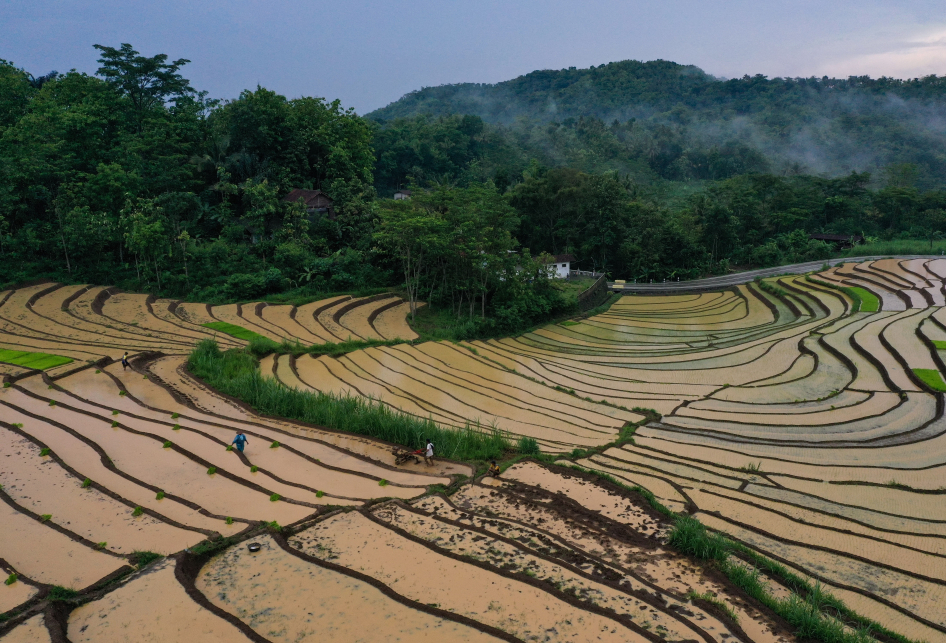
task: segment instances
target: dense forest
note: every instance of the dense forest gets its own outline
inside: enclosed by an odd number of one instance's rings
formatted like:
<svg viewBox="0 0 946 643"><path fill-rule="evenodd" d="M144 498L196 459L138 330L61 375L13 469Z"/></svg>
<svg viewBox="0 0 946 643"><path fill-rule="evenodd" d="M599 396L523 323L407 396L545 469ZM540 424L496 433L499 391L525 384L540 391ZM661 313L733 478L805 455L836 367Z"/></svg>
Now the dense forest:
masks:
<svg viewBox="0 0 946 643"><path fill-rule="evenodd" d="M812 232L863 234L869 238L937 240L946 230L946 76L904 81L889 79L714 79L698 69L661 61L615 63L585 70L541 71L499 85L457 85L419 90L365 117L326 98L287 98L259 86L229 100L215 100L192 86L183 73L189 60L143 56L127 44L117 48L97 45L100 67L94 76L74 71L37 76L0 60L0 282L13 283L43 277L78 283L98 283L211 302L274 296L302 297L396 286L458 319L468 334L514 330L568 309L568 302L541 276L543 253L573 253L579 266L629 280L695 277L728 269L827 258L834 249L807 236ZM319 189L334 201L331 217L282 200L294 188ZM398 188L411 188L414 198L397 202L390 198Z"/></svg>

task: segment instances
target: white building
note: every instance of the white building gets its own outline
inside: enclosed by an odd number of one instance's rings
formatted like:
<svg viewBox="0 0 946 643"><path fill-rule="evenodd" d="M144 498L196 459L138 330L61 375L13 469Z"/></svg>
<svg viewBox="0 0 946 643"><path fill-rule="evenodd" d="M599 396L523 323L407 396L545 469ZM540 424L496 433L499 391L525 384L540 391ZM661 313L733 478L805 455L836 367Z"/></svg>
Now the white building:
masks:
<svg viewBox="0 0 946 643"><path fill-rule="evenodd" d="M394 200L409 200L411 197L411 190L407 189L400 189L394 193Z"/></svg>
<svg viewBox="0 0 946 643"><path fill-rule="evenodd" d="M568 278L569 274L571 270L570 266L571 262L575 261L575 257L570 254L552 255L552 261L546 263L546 265L550 267L550 275L554 278Z"/></svg>

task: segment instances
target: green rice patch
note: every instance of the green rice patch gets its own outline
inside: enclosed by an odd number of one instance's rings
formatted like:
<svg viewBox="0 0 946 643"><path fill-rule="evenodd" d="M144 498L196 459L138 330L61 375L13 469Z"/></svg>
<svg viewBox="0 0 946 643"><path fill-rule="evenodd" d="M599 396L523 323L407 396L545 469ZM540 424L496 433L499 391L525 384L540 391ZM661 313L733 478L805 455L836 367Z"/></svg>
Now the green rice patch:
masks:
<svg viewBox="0 0 946 643"><path fill-rule="evenodd" d="M880 309L880 301L876 295L861 287L854 286L849 289L854 291L860 299L861 301L859 312L878 312Z"/></svg>
<svg viewBox="0 0 946 643"><path fill-rule="evenodd" d="M932 342L935 348L939 350L946 350L946 341L940 340L932 340Z"/></svg>
<svg viewBox="0 0 946 643"><path fill-rule="evenodd" d="M255 340L259 340L270 341L266 337L237 325L224 322L218 321L201 324L203 326L212 329L237 338L249 342Z"/></svg>
<svg viewBox="0 0 946 643"><path fill-rule="evenodd" d="M4 349L0 349L0 362L3 362L15 365L38 370L46 370L58 366L71 363L73 359L66 357L38 352L19 351Z"/></svg>
<svg viewBox="0 0 946 643"><path fill-rule="evenodd" d="M929 387L935 391L946 392L946 385L940 372L934 369L923 369L913 368L913 373Z"/></svg>

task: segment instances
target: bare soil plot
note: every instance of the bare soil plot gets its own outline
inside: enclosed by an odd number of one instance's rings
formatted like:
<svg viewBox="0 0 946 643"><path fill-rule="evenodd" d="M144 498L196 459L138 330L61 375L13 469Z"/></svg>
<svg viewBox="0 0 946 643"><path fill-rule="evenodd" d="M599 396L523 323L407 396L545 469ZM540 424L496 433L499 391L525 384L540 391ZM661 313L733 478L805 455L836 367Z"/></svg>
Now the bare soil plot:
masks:
<svg viewBox="0 0 946 643"><path fill-rule="evenodd" d="M483 532L429 517L394 503L386 503L372 508L372 515L416 537L423 539L439 550L475 558L503 570L521 573L553 585L589 604L602 606L628 618L643 629L653 628L671 640L698 639L702 632L677 619L631 593L595 581L570 565L566 566L561 559L539 556L521 544L484 536Z"/></svg>
<svg viewBox="0 0 946 643"><path fill-rule="evenodd" d="M29 440L0 427L0 482L6 495L20 506L38 515L51 514L50 523L60 525L94 543L106 542L107 550L127 555L137 550L171 553L197 543L205 537L198 532L189 531L164 523L148 515L132 516L135 506L129 506L93 488L82 488L83 481L65 470L49 456L40 456L40 448Z"/></svg>
<svg viewBox="0 0 946 643"><path fill-rule="evenodd" d="M46 626L43 613L31 617L16 627L4 637L5 643L53 643L49 631Z"/></svg>
<svg viewBox="0 0 946 643"><path fill-rule="evenodd" d="M147 301L150 297L144 294L124 293L117 293L107 299L102 308L103 323L108 323L112 320L123 325L133 326L145 333L152 333L156 336L165 337L171 340L195 343L200 340L211 337L211 332L192 325L188 327L180 320L175 323L156 316L149 311Z"/></svg>
<svg viewBox="0 0 946 643"><path fill-rule="evenodd" d="M71 612L68 621L68 638L73 643L123 643L133 641L160 643L188 643L195 641L214 643L250 641L237 627L199 605L188 595L175 576L175 559L167 559L156 563L146 571L123 583L121 587L98 599L82 605Z"/></svg>
<svg viewBox="0 0 946 643"><path fill-rule="evenodd" d="M326 330L324 326L317 320L317 315L324 310L343 304L352 298L346 295L325 299L300 306L296 309L295 320L309 332L314 336L319 337L320 341L315 343L337 342L338 338L334 335Z"/></svg>
<svg viewBox="0 0 946 643"><path fill-rule="evenodd" d="M730 589L707 575L706 570L664 549L659 543L666 535L664 527L657 525L651 516L627 498L612 496L610 502L620 513L621 521L631 529L624 533L641 535L629 540L619 539L607 520L597 525L578 504L571 508L557 496L509 481L504 477L487 485L467 485L452 497L448 508L441 499L425 498L414 503L421 509L454 518L458 522L503 535L532 550L562 558L566 562L574 563L589 555L596 559L594 567L613 578L615 572L624 575L623 585L630 587L644 585L673 611L673 604L691 590L700 593L712 593L728 604L737 615L746 637L754 641L786 640L776 627ZM691 607L680 612L705 629L711 637L728 638L725 630L729 628L712 617L704 619L700 609ZM564 489L580 487L588 481L556 473L564 479L560 483ZM610 571L601 570L600 564L610 566ZM565 491L563 495L571 498L575 495Z"/></svg>
<svg viewBox="0 0 946 643"><path fill-rule="evenodd" d="M204 324L219 321L209 313L207 304L193 303L189 303L181 302L174 313L187 322L201 326Z"/></svg>
<svg viewBox="0 0 946 643"><path fill-rule="evenodd" d="M276 543L272 537L265 536L258 539L262 547L258 553L248 553L244 547L231 548L205 565L197 579L197 588L213 603L237 617L271 641L300 641L315 638L342 641L491 641L497 639L470 626L429 615L386 596L375 584L326 568L294 555Z"/></svg>
<svg viewBox="0 0 946 643"><path fill-rule="evenodd" d="M527 583L496 574L479 566L445 556L379 525L357 511L333 516L290 538L291 545L312 556L356 569L382 582L408 598L422 602L435 595L440 607L510 633L522 640L537 636L551 640L594 641L603 636L629 641L645 641L644 637L615 620L585 611ZM415 563L422 560L425 574L418 574Z"/></svg>
<svg viewBox="0 0 946 643"><path fill-rule="evenodd" d="M0 583L0 615L24 603L37 594L39 590L36 587L21 580L18 580L10 584ZM4 572L3 576L8 576L11 572L6 569L0 568Z"/></svg>
<svg viewBox="0 0 946 643"><path fill-rule="evenodd" d="M366 301L346 312L338 320L339 325L351 332L356 338L365 339L380 339L381 337L370 323L369 318L376 310L392 303L390 298L380 299L381 300Z"/></svg>
<svg viewBox="0 0 946 643"><path fill-rule="evenodd" d="M67 409L64 405L50 406L44 402L20 393L15 389L8 389L8 402L28 412L43 416L73 429L101 446L117 468L175 497L184 498L218 516L229 516L255 520L277 520L284 525L300 519L313 512L309 508L284 502L270 502L271 491L251 488L224 474L223 467L216 473L209 473L210 467L184 452L169 448L162 448L163 440L152 433L144 435L130 431L120 425L112 428L110 419L93 417ZM126 418L117 417L123 424Z"/></svg>
<svg viewBox="0 0 946 643"><path fill-rule="evenodd" d="M102 462L104 451L97 451L93 446L61 427L23 414L8 406L3 406L4 419L23 425L21 431L49 448L70 467L93 482L129 501L178 523L208 532L235 533L236 529L232 526L227 526L222 519L215 519L201 514L197 508L171 498L156 499L157 489L123 471L108 467Z"/></svg>
<svg viewBox="0 0 946 643"><path fill-rule="evenodd" d="M407 321L407 317L410 313L410 306L409 302L404 302L380 312L371 323L375 330L381 338L389 340L396 339L414 340L419 337L410 327ZM418 307L425 304L419 303Z"/></svg>
<svg viewBox="0 0 946 643"><path fill-rule="evenodd" d="M0 522L3 526L3 539L0 543L0 556L26 576L39 582L79 589L85 588L121 569L126 564L124 559L95 550L33 517L27 515L3 502L0 506Z"/></svg>
<svg viewBox="0 0 946 643"><path fill-rule="evenodd" d="M359 301L353 297L346 299L341 299L329 307L321 310L315 317L317 321L327 335L332 338L330 341L336 342L359 338L353 336L351 331L337 323L334 319L334 315L343 307L349 305L353 302Z"/></svg>
<svg viewBox="0 0 946 643"><path fill-rule="evenodd" d="M268 304L261 309L260 314L263 320L272 326L282 329L283 333L298 340L304 344L320 344L325 342L324 336L311 333L307 327L300 323L299 319L293 316L293 312L298 314L299 309L289 305L276 305Z"/></svg>

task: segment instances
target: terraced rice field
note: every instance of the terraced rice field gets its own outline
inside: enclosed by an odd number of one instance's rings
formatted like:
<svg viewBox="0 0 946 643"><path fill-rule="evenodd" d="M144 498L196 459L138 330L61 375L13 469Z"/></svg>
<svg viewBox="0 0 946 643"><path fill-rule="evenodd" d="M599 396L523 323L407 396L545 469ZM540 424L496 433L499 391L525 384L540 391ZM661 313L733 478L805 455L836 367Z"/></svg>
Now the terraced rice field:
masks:
<svg viewBox="0 0 946 643"><path fill-rule="evenodd" d="M258 304L212 308L90 288L41 285L0 294L1 348L69 356L75 362L40 372L12 364L2 366L10 385L0 391L0 568L18 580L0 587L0 610L15 615L0 625L3 640L136 641L461 640L787 642L796 638L787 622L737 588L713 565L694 562L667 545L672 523L635 493L576 470L524 460L501 475L457 483L471 468L445 460L394 468L389 444L257 414L195 382L184 369L184 355L198 338L214 335L204 324L221 320L270 338L317 342L410 336L400 299L328 300L296 308ZM449 426L480 425L534 438L544 452L628 486L641 486L672 511L686 514L820 585L862 615L915 641L946 642L946 425L943 395L925 374L946 372L946 260L880 260L706 293L621 297L605 314L504 339L463 343L435 342L364 349L338 358L283 355L262 360L263 373L297 389L371 396L381 404ZM83 599L57 605L43 600L55 585L81 590ZM93 360L126 350L144 354L129 369ZM225 449L237 430L250 437L244 454ZM864 289L869 306L857 313L846 288ZM774 577L763 577L771 595L785 599L791 592ZM137 572L141 550L168 556ZM432 484L450 485L450 495L427 492ZM637 423L633 441L618 439ZM217 335L226 347L244 342ZM233 537L211 547L206 538Z"/></svg>
<svg viewBox="0 0 946 643"><path fill-rule="evenodd" d="M15 367L62 372L107 357L118 359L126 350L131 355L155 351L167 354L188 354L199 339L215 338L222 347L244 346L248 341L206 326L227 323L278 342L289 341L307 345L356 339L417 339L405 320L401 299L390 294L365 298L336 297L298 307L289 305L270 305L263 302L222 306L187 303L140 294L125 293L113 288L90 286L71 286L46 282L0 292L0 370L6 373ZM392 311L401 311L400 317L392 316Z"/></svg>

